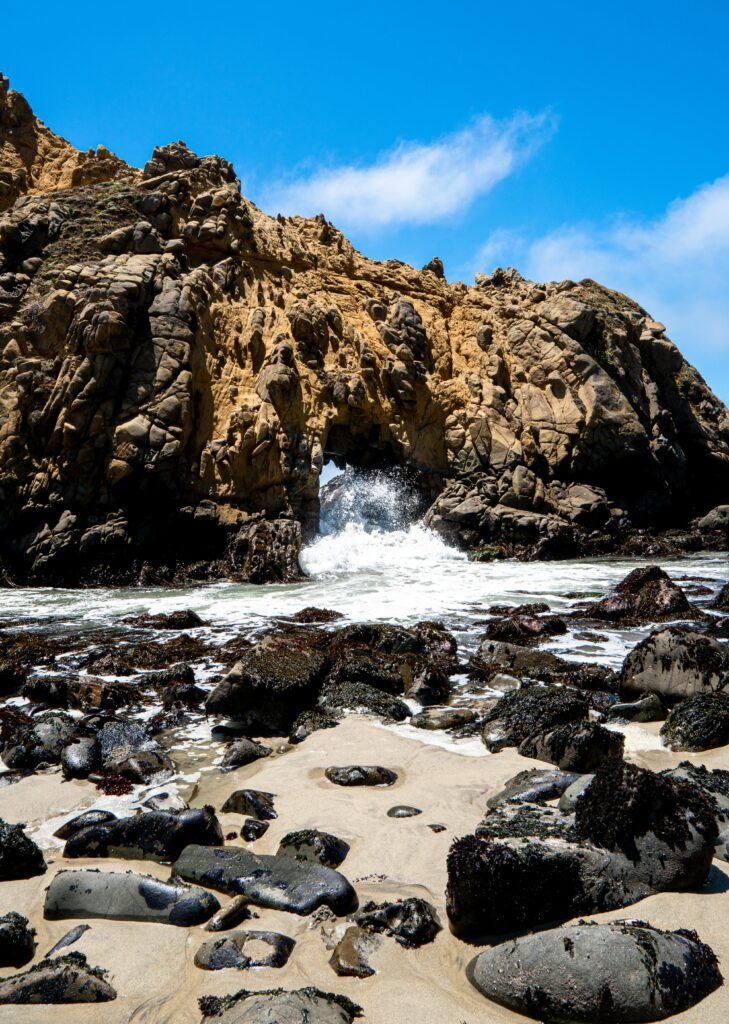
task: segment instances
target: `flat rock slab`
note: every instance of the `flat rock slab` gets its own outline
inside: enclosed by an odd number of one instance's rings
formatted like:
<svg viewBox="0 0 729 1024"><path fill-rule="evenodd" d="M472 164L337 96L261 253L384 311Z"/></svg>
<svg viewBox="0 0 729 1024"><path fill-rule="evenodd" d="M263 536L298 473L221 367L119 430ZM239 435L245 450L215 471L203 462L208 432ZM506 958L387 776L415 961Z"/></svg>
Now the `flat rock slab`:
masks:
<svg viewBox="0 0 729 1024"><path fill-rule="evenodd" d="M252 992L244 990L231 997L203 997L200 1004L204 1015L200 1024L350 1024L361 1015L361 1008L345 997L324 992L312 987L290 991L274 990Z"/></svg>
<svg viewBox="0 0 729 1024"><path fill-rule="evenodd" d="M79 954L71 954L52 961L43 961L28 971L0 980L0 1005L19 1004L58 1004L106 1002L116 998L117 992L105 979L105 972L89 967L85 958Z"/></svg>
<svg viewBox="0 0 729 1024"><path fill-rule="evenodd" d="M353 766L330 767L325 770L325 776L330 782L342 786L388 786L394 784L398 777L396 773L386 768L379 766L367 766L351 765Z"/></svg>
<svg viewBox="0 0 729 1024"><path fill-rule="evenodd" d="M577 924L515 939L484 951L468 966L468 978L482 994L512 1010L546 1022L578 1022L612 1024L655 1021L682 1012L705 998L723 982L713 951L693 933L682 930L674 932L661 931L643 923L614 922L609 924Z"/></svg>
<svg viewBox="0 0 729 1024"><path fill-rule="evenodd" d="M43 915L50 920L72 918L100 918L164 923L188 927L203 923L220 909L219 900L203 889L178 883L174 884L164 882L150 876L131 872L126 873L102 872L89 869L61 871L55 876L47 891Z"/></svg>
<svg viewBox="0 0 729 1024"><path fill-rule="evenodd" d="M222 937L204 942L196 952L194 960L196 967L207 970L218 970L230 968L241 969L260 967L280 968L286 964L295 946L295 941L288 936L275 932L252 930L239 930Z"/></svg>
<svg viewBox="0 0 729 1024"><path fill-rule="evenodd" d="M353 887L345 877L333 869L287 857L256 855L242 848L218 848L188 846L172 867L172 875L233 895L246 895L251 903L261 907L287 911L306 916L325 904L339 917L356 909L357 897Z"/></svg>

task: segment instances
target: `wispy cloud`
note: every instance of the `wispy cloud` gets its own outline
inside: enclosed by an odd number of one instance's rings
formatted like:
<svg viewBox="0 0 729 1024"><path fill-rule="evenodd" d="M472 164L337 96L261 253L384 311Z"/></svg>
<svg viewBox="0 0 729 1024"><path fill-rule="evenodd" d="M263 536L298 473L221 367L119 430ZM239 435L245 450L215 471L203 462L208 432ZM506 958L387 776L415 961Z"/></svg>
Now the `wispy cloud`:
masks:
<svg viewBox="0 0 729 1024"><path fill-rule="evenodd" d="M661 216L648 222L622 217L605 224L570 224L535 239L525 239L507 231L491 235L477 256L475 270L491 270L495 264L515 264L526 276L539 281L590 277L631 296L665 324L675 340L704 355L706 361L729 347L729 174L670 204Z"/></svg>
<svg viewBox="0 0 729 1024"><path fill-rule="evenodd" d="M367 229L434 223L463 211L479 196L487 192L516 169L552 134L556 123L548 113L535 116L519 114L505 123L483 116L465 129L430 143L403 142L381 155L370 165L349 165L320 169L307 176L275 185L264 195L261 205L271 213L312 215L321 212L341 227Z"/></svg>

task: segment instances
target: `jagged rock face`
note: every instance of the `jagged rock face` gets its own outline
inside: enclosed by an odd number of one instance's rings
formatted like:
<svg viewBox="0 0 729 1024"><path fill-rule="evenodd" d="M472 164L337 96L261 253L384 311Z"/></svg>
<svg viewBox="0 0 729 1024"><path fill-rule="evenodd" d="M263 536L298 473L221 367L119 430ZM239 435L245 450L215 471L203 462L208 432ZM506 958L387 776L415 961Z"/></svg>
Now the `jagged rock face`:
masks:
<svg viewBox="0 0 729 1024"><path fill-rule="evenodd" d="M234 554L261 548L249 533L262 518L275 523L276 578L294 573L299 521L306 537L318 524L318 479L326 459L367 467L407 466L432 504L427 522L465 547L493 541L542 556L572 553L592 530L613 539L632 522L685 524L690 516L707 513L729 490L729 420L727 412L657 324L635 303L590 281L535 285L511 270L480 277L475 287L447 283L432 263L420 271L394 260L379 264L365 258L324 218L270 218L243 198L231 164L218 157L199 158L180 142L157 149L141 173L103 151L82 155L35 120L24 98L0 82L0 266L0 524L6 569L22 579L105 580L139 575L145 563L172 571L184 564L192 578L230 575L266 577L266 566Z"/></svg>

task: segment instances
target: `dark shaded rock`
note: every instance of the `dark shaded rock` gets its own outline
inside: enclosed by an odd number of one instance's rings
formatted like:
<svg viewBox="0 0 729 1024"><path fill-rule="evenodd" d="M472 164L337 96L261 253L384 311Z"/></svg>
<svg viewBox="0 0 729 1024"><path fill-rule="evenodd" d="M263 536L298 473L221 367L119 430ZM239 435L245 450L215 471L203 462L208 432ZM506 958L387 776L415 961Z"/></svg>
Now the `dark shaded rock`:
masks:
<svg viewBox="0 0 729 1024"><path fill-rule="evenodd" d="M666 710L660 697L654 693L650 693L631 703L615 703L605 711L604 716L605 721L621 721L639 723L663 720L666 716Z"/></svg>
<svg viewBox="0 0 729 1024"><path fill-rule="evenodd" d="M0 916L0 967L20 967L27 963L33 958L35 951L35 930L28 927L28 919L13 911Z"/></svg>
<svg viewBox="0 0 729 1024"><path fill-rule="evenodd" d="M228 847L220 849L188 845L173 866L172 874L233 895L245 895L255 905L307 915L323 905L328 906L336 915L343 915L355 909L357 904L356 893L348 881L335 870L289 857L258 856L245 849Z"/></svg>
<svg viewBox="0 0 729 1024"><path fill-rule="evenodd" d="M43 854L34 841L25 834L25 826L21 824L10 824L0 818L0 880L9 880L29 878L45 873L46 866Z"/></svg>
<svg viewBox="0 0 729 1024"><path fill-rule="evenodd" d="M523 740L518 749L521 755L556 764L563 771L582 773L590 772L605 761L623 757L624 737L619 732L611 731L592 721L584 721L564 724L543 732L535 733Z"/></svg>
<svg viewBox="0 0 729 1024"><path fill-rule="evenodd" d="M347 929L339 942L334 949L330 958L329 963L337 975L342 976L362 978L372 976L375 972L367 961L367 952L372 943L372 935L357 926L352 926Z"/></svg>
<svg viewBox="0 0 729 1024"><path fill-rule="evenodd" d="M100 749L95 737L81 737L63 748L61 756L61 765L64 778L86 778L101 765Z"/></svg>
<svg viewBox="0 0 729 1024"><path fill-rule="evenodd" d="M332 767L325 769L325 776L331 782L341 786L390 786L397 780L397 773L380 766L353 766Z"/></svg>
<svg viewBox="0 0 729 1024"><path fill-rule="evenodd" d="M274 794L250 789L242 789L234 792L227 798L221 809L223 812L236 813L251 816L261 821L268 821L279 817L273 806Z"/></svg>
<svg viewBox="0 0 729 1024"><path fill-rule="evenodd" d="M290 743L297 744L301 742L314 732L322 729L333 728L338 725L340 719L318 708L314 708L305 711L298 715L293 725L292 730L288 738Z"/></svg>
<svg viewBox="0 0 729 1024"><path fill-rule="evenodd" d="M550 612L550 607L547 603L541 602L533 602L516 606L504 605L493 605L488 608L489 614L500 617L519 616L524 616L533 617Z"/></svg>
<svg viewBox="0 0 729 1024"><path fill-rule="evenodd" d="M220 997L207 996L200 999L200 1007L203 1014L203 1023L212 1020L217 1024L273 1024L277 1022L288 1024L351 1024L362 1012L361 1008L343 996L323 992L313 987L289 991L279 989L259 991L242 990L232 996Z"/></svg>
<svg viewBox="0 0 729 1024"><path fill-rule="evenodd" d="M77 725L73 718L61 711L47 711L39 714L23 723L19 722L18 727L2 747L2 758L8 767L14 769L34 769L43 764L56 764L60 762L63 749L74 739Z"/></svg>
<svg viewBox="0 0 729 1024"><path fill-rule="evenodd" d="M620 681L622 693L655 693L672 700L720 689L729 683L729 657L726 647L709 635L679 626L665 628L652 633L629 652L622 666Z"/></svg>
<svg viewBox="0 0 729 1024"><path fill-rule="evenodd" d="M547 1022L575 1022L615 1024L661 1020L692 1007L723 983L715 954L692 932L681 929L674 932L662 931L643 922L618 922L603 924L582 923L511 940L481 953L468 967L468 979L484 995L514 1011Z"/></svg>
<svg viewBox="0 0 729 1024"><path fill-rule="evenodd" d="M376 715L387 721L402 721L411 715L409 707L400 699L370 685L359 682L329 682L323 687L319 702L320 708L329 713L340 716L346 712Z"/></svg>
<svg viewBox="0 0 729 1024"><path fill-rule="evenodd" d="M577 800L594 779L594 774L588 773L578 777L576 781L564 791L558 803L558 809L563 812L569 813L573 813L576 806Z"/></svg>
<svg viewBox="0 0 729 1024"><path fill-rule="evenodd" d="M137 814L133 816L90 825L73 832L66 842L63 856L70 858L120 857L138 860L147 859L166 861L174 861L188 844L219 846L223 844L223 833L212 807L203 807L180 812L152 811Z"/></svg>
<svg viewBox="0 0 729 1024"><path fill-rule="evenodd" d="M298 860L307 861L334 868L341 864L348 854L350 847L346 842L331 834L313 829L308 829L289 833L282 838L276 856L288 856Z"/></svg>
<svg viewBox="0 0 729 1024"><path fill-rule="evenodd" d="M268 821L262 821L248 817L241 828L240 833L241 838L248 842L252 842L257 840L263 836L269 827Z"/></svg>
<svg viewBox="0 0 729 1024"><path fill-rule="evenodd" d="M476 720L476 714L474 709L462 707L429 707L412 717L410 724L418 728L429 730L448 729L459 728Z"/></svg>
<svg viewBox="0 0 729 1024"><path fill-rule="evenodd" d="M669 749L676 751L700 751L726 745L729 741L729 690L720 692L702 693L687 698L673 708L662 727L660 734Z"/></svg>
<svg viewBox="0 0 729 1024"><path fill-rule="evenodd" d="M220 909L220 904L213 895L198 887L186 885L176 880L173 884L161 881L151 876L132 872L121 873L82 869L60 871L53 879L46 893L44 916L50 920L69 918L98 918L163 923L187 927L202 924ZM190 849L208 849L201 846Z"/></svg>
<svg viewBox="0 0 729 1024"><path fill-rule="evenodd" d="M343 618L343 614L333 610L314 607L307 607L288 617L290 621L302 624L312 624L329 623Z"/></svg>
<svg viewBox="0 0 729 1024"><path fill-rule="evenodd" d="M374 932L381 932L390 936L394 936L399 944L408 948L418 947L433 941L436 935L442 928L435 909L429 902L418 898L408 898L400 901L378 904L371 902L365 905L355 916L356 923L363 929Z"/></svg>
<svg viewBox="0 0 729 1024"><path fill-rule="evenodd" d="M136 685L104 680L90 676L66 674L68 675L31 675L23 688L23 694L28 700L44 704L50 707L114 710L139 703L141 695Z"/></svg>
<svg viewBox="0 0 729 1024"><path fill-rule="evenodd" d="M184 630L202 627L208 624L195 612L189 608L168 613L152 614L145 614L130 617L121 620L126 624L143 628L166 630Z"/></svg>
<svg viewBox="0 0 729 1024"><path fill-rule="evenodd" d="M149 782L161 776L169 775L174 769L174 763L157 741L149 737L144 727L141 723L117 719L102 725L97 734L97 739L100 748L102 765L105 771L124 776L135 782Z"/></svg>
<svg viewBox="0 0 729 1024"><path fill-rule="evenodd" d="M486 714L483 721L482 736L484 743L490 751L495 752L509 746L517 746L525 739L540 729L545 730L558 725L579 721L587 718L588 702L584 696L574 691L552 687L533 686L509 692L496 703Z"/></svg>
<svg viewBox="0 0 729 1024"><path fill-rule="evenodd" d="M537 643L551 636L567 633L567 626L563 619L556 616L547 616L541 617L526 615L511 615L504 618L498 619L488 623L485 634L488 639L516 644L522 644Z"/></svg>
<svg viewBox="0 0 729 1024"><path fill-rule="evenodd" d="M227 715L243 722L254 732L286 733L300 712L314 703L327 665L324 656L301 640L270 636L245 653L234 667L215 688L206 701L207 713Z"/></svg>
<svg viewBox="0 0 729 1024"><path fill-rule="evenodd" d="M577 780L579 776L572 772L545 769L527 769L519 773L505 783L503 788L487 800L487 808L495 808L504 803L537 802L552 800L562 795Z"/></svg>
<svg viewBox="0 0 729 1024"><path fill-rule="evenodd" d="M117 816L113 812L99 809L93 809L82 813L70 819L57 829L54 833L54 837L60 838L65 840L75 833L90 826L100 825L117 820Z"/></svg>
<svg viewBox="0 0 729 1024"><path fill-rule="evenodd" d="M226 749L221 766L221 770L228 771L249 764L272 753L272 748L245 737L232 742Z"/></svg>
<svg viewBox="0 0 729 1024"><path fill-rule="evenodd" d="M232 932L222 938L204 942L195 953L194 962L197 967L207 970L218 970L230 968L241 969L260 967L280 968L286 964L295 946L294 939L276 932L251 930Z"/></svg>
<svg viewBox="0 0 729 1024"><path fill-rule="evenodd" d="M613 671L605 666L583 662L575 662L563 659L549 652L535 650L518 645L487 640L481 644L476 653L468 662L469 675L478 680L488 682L497 674L504 673L522 679L527 678L554 685L574 686L581 689L614 692L617 688L617 677Z"/></svg>
<svg viewBox="0 0 729 1024"><path fill-rule="evenodd" d="M387 816L394 818L406 818L416 816L421 814L422 810L413 806L405 805L395 805L387 811Z"/></svg>
<svg viewBox="0 0 729 1024"><path fill-rule="evenodd" d="M116 999L117 992L106 980L106 972L88 966L86 958L77 952L62 957L43 961L25 972L0 980L0 1005L21 1004L46 1004L98 1003Z"/></svg>
<svg viewBox="0 0 729 1024"><path fill-rule="evenodd" d="M247 896L236 896L226 904L209 920L205 927L206 931L216 932L229 930L243 921L255 916L250 909L250 902Z"/></svg>
<svg viewBox="0 0 729 1024"><path fill-rule="evenodd" d="M695 614L683 590L658 565L635 569L616 587L614 595L587 605L576 614L609 621L625 621L648 622L691 617Z"/></svg>
<svg viewBox="0 0 729 1024"><path fill-rule="evenodd" d="M712 609L724 612L729 612L729 583L726 583L721 589L716 597L710 606Z"/></svg>

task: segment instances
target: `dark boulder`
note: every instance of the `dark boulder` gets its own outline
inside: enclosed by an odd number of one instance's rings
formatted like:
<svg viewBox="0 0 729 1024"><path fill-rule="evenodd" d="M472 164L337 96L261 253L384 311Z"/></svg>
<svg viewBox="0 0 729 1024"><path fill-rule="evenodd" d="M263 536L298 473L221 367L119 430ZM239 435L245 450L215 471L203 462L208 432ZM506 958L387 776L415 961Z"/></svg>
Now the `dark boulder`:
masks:
<svg viewBox="0 0 729 1024"><path fill-rule="evenodd" d="M567 626L563 619L556 616L510 615L488 623L485 633L487 639L521 645L537 643L546 639L551 636L565 634L567 630Z"/></svg>
<svg viewBox="0 0 729 1024"><path fill-rule="evenodd" d="M720 689L729 683L729 657L726 646L707 634L679 626L674 626L655 631L633 648L626 657L622 667L620 681L621 693L655 693L670 700L674 700Z"/></svg>
<svg viewBox="0 0 729 1024"><path fill-rule="evenodd" d="M57 829L54 833L54 837L63 839L67 839L76 832L91 826L103 824L117 820L117 816L113 812L100 809L94 809L82 813L70 819Z"/></svg>
<svg viewBox="0 0 729 1024"><path fill-rule="evenodd" d="M412 717L410 724L418 728L429 730L449 729L460 728L475 721L476 713L472 708L464 707L447 707L428 707Z"/></svg>
<svg viewBox="0 0 729 1024"><path fill-rule="evenodd" d="M24 721L19 721L18 727L5 742L2 749L2 757L7 767L15 769L34 769L43 764L56 764L60 762L63 749L75 738L77 723L73 718L61 711L46 711Z"/></svg>
<svg viewBox="0 0 729 1024"><path fill-rule="evenodd" d="M272 753L272 748L245 737L243 737L230 743L226 749L221 766L222 771L229 771L235 768L247 765Z"/></svg>
<svg viewBox="0 0 729 1024"><path fill-rule="evenodd" d="M432 942L437 934L442 928L435 908L428 902L419 898L407 898L403 900L378 904L373 902L367 903L355 915L355 921L362 929L395 937L398 943L407 948L415 948Z"/></svg>
<svg viewBox="0 0 729 1024"><path fill-rule="evenodd" d="M150 614L129 617L121 621L126 624L142 628L166 630L177 630L181 631L206 626L207 624L197 613L190 609L184 609L168 613Z"/></svg>
<svg viewBox="0 0 729 1024"><path fill-rule="evenodd" d="M269 827L268 821L262 821L248 817L241 828L240 835L246 842L252 842L257 840L265 834Z"/></svg>
<svg viewBox="0 0 729 1024"><path fill-rule="evenodd" d="M693 617L694 611L681 587L677 584L657 565L633 570L615 589L614 594L599 601L587 605L576 614L580 616L611 621L651 622L672 619Z"/></svg>
<svg viewBox="0 0 729 1024"><path fill-rule="evenodd" d="M63 775L66 779L77 778L87 778L90 774L101 766L101 758L99 745L94 737L81 737L64 747L61 756L61 766Z"/></svg>
<svg viewBox="0 0 729 1024"><path fill-rule="evenodd" d="M701 751L729 744L729 690L698 694L683 700L672 709L661 729L661 736L669 749L676 751Z"/></svg>
<svg viewBox="0 0 729 1024"><path fill-rule="evenodd" d="M276 819L278 815L274 808L274 794L250 789L242 789L234 792L227 798L221 809L225 813L236 813L251 816L261 821L268 821Z"/></svg>
<svg viewBox="0 0 729 1024"><path fill-rule="evenodd" d="M98 968L89 967L85 957L78 953L70 953L63 957L43 961L25 972L0 980L0 1005L66 1004L107 1002L116 998L116 990L106 981L106 973Z"/></svg>
<svg viewBox="0 0 729 1024"><path fill-rule="evenodd" d="M118 857L139 860L147 859L163 861L174 861L188 844L220 846L224 843L221 827L211 806L178 812L150 811L119 819L90 825L73 832L66 842L63 855L68 858Z"/></svg>
<svg viewBox="0 0 729 1024"><path fill-rule="evenodd" d="M46 867L43 855L36 843L25 834L25 826L21 824L10 824L0 818L0 880L9 880L30 878L45 873Z"/></svg>
<svg viewBox="0 0 729 1024"><path fill-rule="evenodd" d="M194 958L195 966L205 970L242 969L265 967L280 968L286 964L295 946L294 940L287 936L276 932L251 930L247 931L233 931L221 938L208 940L199 947Z"/></svg>
<svg viewBox="0 0 729 1024"><path fill-rule="evenodd" d="M506 803L539 802L553 800L562 795L580 776L572 772L549 769L535 769L523 770L505 783L502 789L487 799L487 807L493 809Z"/></svg>
<svg viewBox="0 0 729 1024"><path fill-rule="evenodd" d="M263 907L307 915L323 905L328 906L336 915L345 915L357 907L357 894L344 876L330 868L288 857L256 855L243 848L228 847L220 849L190 845L186 848L173 866L172 875L233 895L246 895L251 903Z"/></svg>
<svg viewBox="0 0 729 1024"><path fill-rule="evenodd" d="M691 1008L723 983L715 954L695 933L684 930L662 931L640 921L603 923L581 923L517 938L482 952L468 967L468 978L482 994L513 1011L545 1022L618 1024L661 1020Z"/></svg>
<svg viewBox="0 0 729 1024"><path fill-rule="evenodd" d="M368 962L367 955L373 945L377 942L370 933L354 925L349 927L335 947L329 961L330 965L338 976L363 978L372 976L375 972Z"/></svg>
<svg viewBox="0 0 729 1024"><path fill-rule="evenodd" d="M365 766L353 765L332 767L325 769L325 777L334 784L347 787L370 786L391 786L397 779L397 774L389 769L379 766Z"/></svg>
<svg viewBox="0 0 729 1024"><path fill-rule="evenodd" d="M318 708L306 710L297 716L288 739L291 744L296 744L300 743L313 733L323 729L334 728L339 724L341 713L337 716L328 713Z"/></svg>
<svg viewBox="0 0 729 1024"><path fill-rule="evenodd" d="M170 775L174 770L174 763L158 742L150 737L142 724L122 719L116 719L102 725L97 734L101 757L101 762L105 771L124 776L134 782L147 783Z"/></svg>
<svg viewBox="0 0 729 1024"><path fill-rule="evenodd" d="M633 702L627 703L615 703L604 712L604 720L613 722L618 721L641 723L663 720L666 716L666 710L660 697L654 693L649 693Z"/></svg>
<svg viewBox="0 0 729 1024"><path fill-rule="evenodd" d="M729 583L726 583L721 589L716 597L710 606L712 609L724 612L729 612Z"/></svg>
<svg viewBox="0 0 729 1024"><path fill-rule="evenodd" d="M319 700L319 707L327 713L340 716L347 712L373 715L388 721L402 721L411 715L411 711L407 704L396 696L390 695L377 688L364 683L340 682L328 682L323 688Z"/></svg>
<svg viewBox="0 0 729 1024"><path fill-rule="evenodd" d="M271 636L244 653L241 658L207 698L206 709L209 714L226 715L245 723L255 733L267 732L275 734L286 733L300 712L314 704L325 672L326 660L321 653L301 640Z"/></svg>
<svg viewBox="0 0 729 1024"><path fill-rule="evenodd" d="M617 688L617 677L613 670L601 665L584 662L569 661L549 652L536 650L515 644L485 640L468 662L468 674L477 681L490 682L496 674L507 674L521 679L528 678L552 685L572 686L581 689L614 692Z"/></svg>
<svg viewBox="0 0 729 1024"><path fill-rule="evenodd" d="M28 919L13 911L0 915L0 967L21 967L32 959L35 953L35 930L29 927Z"/></svg>
<svg viewBox="0 0 729 1024"><path fill-rule="evenodd" d="M121 873L82 869L58 871L47 890L44 909L45 918L51 920L70 918L97 918L171 924L183 927L191 927L205 922L221 908L218 899L203 889L183 884L177 879L172 883L164 882L151 876L132 872ZM206 849L201 846L190 849Z"/></svg>
<svg viewBox="0 0 729 1024"><path fill-rule="evenodd" d="M560 769L567 772L585 773L593 771L598 765L606 761L623 756L624 738L619 732L609 730L593 721L582 721L564 724L543 732L537 732L523 740L518 749L519 755L553 763Z"/></svg>
<svg viewBox="0 0 729 1024"><path fill-rule="evenodd" d="M288 833L280 841L277 857L288 856L298 860L307 861L333 868L338 867L346 857L349 851L349 846L346 842L331 834L314 829L307 829Z"/></svg>
<svg viewBox="0 0 729 1024"><path fill-rule="evenodd" d="M540 729L545 730L558 725L585 720L588 713L588 701L582 694L562 688L537 686L531 686L506 693L487 713L483 719L482 740L490 751L495 752L509 746L517 746L525 739Z"/></svg>

